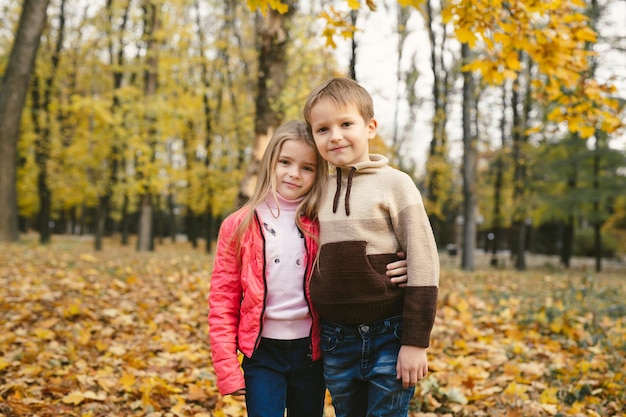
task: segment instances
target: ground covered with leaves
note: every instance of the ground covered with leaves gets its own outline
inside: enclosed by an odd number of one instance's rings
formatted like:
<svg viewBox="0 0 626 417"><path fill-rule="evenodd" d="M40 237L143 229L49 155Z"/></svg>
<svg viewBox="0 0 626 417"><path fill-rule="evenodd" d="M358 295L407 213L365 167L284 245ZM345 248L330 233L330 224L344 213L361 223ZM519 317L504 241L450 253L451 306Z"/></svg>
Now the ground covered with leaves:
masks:
<svg viewBox="0 0 626 417"><path fill-rule="evenodd" d="M201 249L191 249L188 244L163 242L153 253L137 253L133 247L123 247L113 241L106 241L104 251L94 252L91 238L54 237L52 245L39 246L34 238L23 238L19 244L0 245L0 417L27 416L245 416L243 400L217 394L207 338L206 316L212 258ZM431 373L417 388L411 407L411 417L458 416L623 416L626 403L626 270L600 274L579 270L566 272L541 268L522 273L504 270L484 270L468 273L445 267L442 272L439 311L429 351ZM326 416L335 415L329 401Z"/></svg>

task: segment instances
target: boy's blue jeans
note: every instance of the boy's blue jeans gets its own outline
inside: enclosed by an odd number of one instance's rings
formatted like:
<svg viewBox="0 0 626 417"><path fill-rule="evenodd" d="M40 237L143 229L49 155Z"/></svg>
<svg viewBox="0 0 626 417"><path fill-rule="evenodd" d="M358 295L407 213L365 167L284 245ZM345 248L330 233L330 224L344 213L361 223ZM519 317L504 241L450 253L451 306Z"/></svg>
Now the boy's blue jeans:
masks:
<svg viewBox="0 0 626 417"><path fill-rule="evenodd" d="M322 339L321 344L323 352L324 373L325 381L331 395L336 417L392 417L407 417L409 404L414 392L414 387L402 388L402 381L396 378L396 368L402 331L402 316L397 316L379 321L357 325L344 325L322 320Z"/></svg>
<svg viewBox="0 0 626 417"><path fill-rule="evenodd" d="M323 413L324 399L326 389L323 378L322 364L321 360L313 362L310 355L310 338L306 338L294 340L279 340L262 338L258 347L251 358L244 357L242 364L246 386L246 404L248 417L284 417L286 408L288 417L321 417Z"/></svg>

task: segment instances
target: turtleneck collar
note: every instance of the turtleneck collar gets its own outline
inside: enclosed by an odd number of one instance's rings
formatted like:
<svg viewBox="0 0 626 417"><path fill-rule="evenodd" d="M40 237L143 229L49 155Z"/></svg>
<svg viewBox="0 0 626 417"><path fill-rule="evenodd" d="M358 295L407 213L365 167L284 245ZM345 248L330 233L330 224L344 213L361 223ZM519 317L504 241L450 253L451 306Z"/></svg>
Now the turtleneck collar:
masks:
<svg viewBox="0 0 626 417"><path fill-rule="evenodd" d="M304 196L294 200L289 200L280 195L280 193L270 191L266 197L265 202L270 209L276 210L295 211L299 205L304 199ZM278 202L278 206L277 208L276 199ZM276 200L274 197L275 194Z"/></svg>

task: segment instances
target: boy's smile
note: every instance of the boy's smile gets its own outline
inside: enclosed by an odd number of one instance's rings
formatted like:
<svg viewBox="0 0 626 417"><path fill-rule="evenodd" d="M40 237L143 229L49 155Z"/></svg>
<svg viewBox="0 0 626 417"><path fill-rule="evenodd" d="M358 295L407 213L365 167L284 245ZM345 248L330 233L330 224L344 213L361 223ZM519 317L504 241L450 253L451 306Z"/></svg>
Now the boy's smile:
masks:
<svg viewBox="0 0 626 417"><path fill-rule="evenodd" d="M318 149L323 158L335 166L346 166L369 161L369 141L375 137L377 129L377 121L373 118L366 122L355 105L340 106L332 100L322 99L312 107L310 117L312 132Z"/></svg>

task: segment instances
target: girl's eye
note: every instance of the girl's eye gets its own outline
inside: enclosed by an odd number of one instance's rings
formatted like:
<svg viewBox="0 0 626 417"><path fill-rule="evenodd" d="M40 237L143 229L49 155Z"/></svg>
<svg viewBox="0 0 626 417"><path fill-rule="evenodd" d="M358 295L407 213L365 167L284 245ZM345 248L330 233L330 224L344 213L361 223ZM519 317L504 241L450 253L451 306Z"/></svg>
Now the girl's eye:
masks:
<svg viewBox="0 0 626 417"><path fill-rule="evenodd" d="M303 168L303 169L310 172L315 172L315 168L311 167L307 167L309 166Z"/></svg>
<svg viewBox="0 0 626 417"><path fill-rule="evenodd" d="M279 164L284 165L289 165L289 161L284 159L279 159L278 162Z"/></svg>
<svg viewBox="0 0 626 417"><path fill-rule="evenodd" d="M327 131L328 129L324 127L325 128L320 128L316 131L319 133L323 133Z"/></svg>

